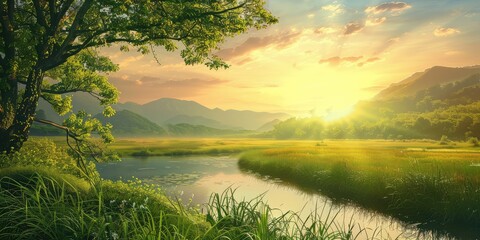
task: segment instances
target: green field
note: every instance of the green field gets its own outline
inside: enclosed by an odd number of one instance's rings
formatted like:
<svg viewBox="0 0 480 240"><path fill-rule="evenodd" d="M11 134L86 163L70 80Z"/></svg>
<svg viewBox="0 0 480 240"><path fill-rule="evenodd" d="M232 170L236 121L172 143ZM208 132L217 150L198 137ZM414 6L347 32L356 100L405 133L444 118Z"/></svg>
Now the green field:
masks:
<svg viewBox="0 0 480 240"><path fill-rule="evenodd" d="M326 141L212 138L178 138L174 139L154 138L120 138L110 147L122 156L135 156L237 154L239 158L239 165L242 170L254 172L282 179L285 183L293 185L307 192L318 192L340 202L348 202L395 217L409 223L418 224L423 229L444 231L455 236L464 231L475 232L475 228L480 224L480 149L465 142L451 142L447 144L429 140L416 141L356 140L330 140Z"/></svg>
<svg viewBox="0 0 480 240"><path fill-rule="evenodd" d="M475 229L480 223L480 150L462 142L445 146L432 141L415 142L361 141L329 141L317 144L305 142L297 145L293 143L290 147L255 150L242 154L238 165L243 169L278 178L295 185L307 191L317 191L339 201L346 201L393 216L410 223L420 223L421 228L446 230L454 233L460 226L463 232L467 228Z"/></svg>

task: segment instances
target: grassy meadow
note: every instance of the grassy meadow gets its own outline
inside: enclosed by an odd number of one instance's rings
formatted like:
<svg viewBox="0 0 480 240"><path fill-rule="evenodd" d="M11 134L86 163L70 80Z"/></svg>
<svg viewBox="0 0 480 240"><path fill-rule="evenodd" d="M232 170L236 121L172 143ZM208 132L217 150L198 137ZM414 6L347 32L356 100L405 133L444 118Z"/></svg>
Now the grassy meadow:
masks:
<svg viewBox="0 0 480 240"><path fill-rule="evenodd" d="M441 143L437 141L335 140L322 141L219 138L120 138L110 147L122 156L153 156L231 154L238 155L241 170L277 178L308 192L318 192L339 202L347 202L389 215L428 230L432 229L462 238L464 233L478 234L476 228L480 223L480 149L465 142ZM237 201L234 196L234 191L228 190L222 194L213 194L207 206L207 214L186 207L165 197L164 193L141 183L124 183L101 180L97 174L94 179L86 179L74 165L74 161L66 154L62 138L45 139L33 137L21 153L8 159L0 159L0 191L2 226L13 226L0 231L0 237L7 239L27 239L32 236L42 236L46 238L141 239L356 239L349 226L340 229L328 222L311 221L318 216L312 215L307 219L302 219L294 213L277 214L259 199L248 201ZM379 239L370 235L369 239Z"/></svg>
<svg viewBox="0 0 480 240"><path fill-rule="evenodd" d="M0 154L0 227L0 239L162 239L227 239L250 240L263 239L267 240L282 239L288 240L301 239L356 239L360 236L352 231L359 227L353 224L343 226L333 225L333 219L319 222L322 212L313 212L306 218L302 218L296 213L288 211L283 212L270 208L261 196L250 200L237 200L235 190L227 189L222 193L212 194L209 201L204 205L205 213L194 207L184 206L181 202L168 198L160 186L144 184L140 181L116 182L101 179L93 164L88 164L93 176L85 176L80 169L75 167L75 160L67 152L63 145L57 145L53 140L42 138L31 138L21 151L12 155ZM168 141L179 149L186 149L191 143L204 140L177 140ZM146 146L144 141L152 142L148 147L161 146L153 140L136 139L137 146ZM115 149L134 140L119 140ZM233 148L246 140L234 140L235 144L228 142ZM376 239L376 234L368 236L362 235L365 239ZM205 145L210 146L218 145L218 139ZM254 144L265 146L265 142L261 141Z"/></svg>
<svg viewBox="0 0 480 240"><path fill-rule="evenodd" d="M239 165L243 169L278 178L295 185L307 191L319 192L336 200L349 202L390 215L410 223L418 223L423 228L444 230L452 232L476 229L480 222L480 150L463 143L449 143L452 145L441 145L435 141L402 142L380 141L328 141L323 143L306 145L294 145L284 148L273 148L249 151L241 155Z"/></svg>
<svg viewBox="0 0 480 240"><path fill-rule="evenodd" d="M165 155L211 154L236 154L240 156L239 165L242 169L281 179L306 191L319 192L337 201L350 202L366 208L384 213L410 223L417 224L424 229L432 229L457 234L465 230L472 231L480 224L480 155L480 149L467 142L442 142L430 140L404 140L398 141L376 140L330 140L324 141L302 140L238 139L233 138L219 139L214 138L196 139L120 139L112 147L123 156L132 155L136 156Z"/></svg>

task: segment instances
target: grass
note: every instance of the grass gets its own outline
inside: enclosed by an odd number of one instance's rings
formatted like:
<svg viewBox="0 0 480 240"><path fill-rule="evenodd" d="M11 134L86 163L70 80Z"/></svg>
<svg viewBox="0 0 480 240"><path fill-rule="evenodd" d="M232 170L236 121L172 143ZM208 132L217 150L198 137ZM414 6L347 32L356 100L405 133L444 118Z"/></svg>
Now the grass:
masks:
<svg viewBox="0 0 480 240"><path fill-rule="evenodd" d="M208 224L199 216L184 210L181 206L171 201L163 195L144 188L138 187L123 183L115 183L107 181L99 182L99 186L85 188L88 184L83 180L70 175L60 174L45 169L17 167L19 168L2 169L0 181L0 226L4 226L0 230L0 239L166 239L193 239L198 236L208 228Z"/></svg>
<svg viewBox="0 0 480 240"><path fill-rule="evenodd" d="M194 209L188 209L177 203L168 199L161 193L138 183L115 183L108 181L98 182L98 186L89 186L85 180L70 175L60 174L41 168L16 167L0 170L0 239L206 239L257 240L282 239L286 240L301 239L355 239L361 237L365 239L373 239L377 236L360 235L365 232L360 228L354 235L354 225L337 225L333 221L338 213L327 213L333 216L325 221L318 220L323 213L312 213L306 220L291 212L282 213L270 208L260 197L247 201L239 201L234 197L235 190L229 189L220 194L212 194L209 202L206 206L207 214L203 215Z"/></svg>
<svg viewBox="0 0 480 240"><path fill-rule="evenodd" d="M365 207L389 214L410 223L421 223L421 227L442 229L455 235L465 230L475 231L480 223L480 167L476 167L480 162L480 152L474 148L470 148L464 143L445 148L434 142L406 142L398 143L382 141L335 141L322 146L296 146L249 151L241 156L239 164L243 169L252 170L261 174L276 177L310 191L319 191L325 195L340 201L351 201ZM460 227L460 232L455 230Z"/></svg>
<svg viewBox="0 0 480 240"><path fill-rule="evenodd" d="M129 139L118 139L112 147L124 156L177 155L200 154L242 153L239 163L242 169L246 169L281 179L308 191L321 193L339 201L353 202L364 207L385 213L410 223L420 223L420 228L431 229L438 229L451 235L467 238L472 236L461 234L466 231L480 234L475 228L480 222L480 149L468 143L450 142L446 146L430 140L411 141L351 140L323 141L269 140L261 139L219 139L215 138L199 139L158 139L133 138ZM141 216L141 223L128 217L116 215L116 218L128 223L128 230L121 236L130 236L126 232L142 231L144 223L148 232L164 232L178 236L193 234L197 238L206 239L226 236L232 240L236 234L245 234L255 239L268 239L270 235L287 239L313 239L301 235L310 228L315 229L317 237L321 229L328 229L329 233L336 231L346 239L352 238L347 227L340 231L325 223L315 226L289 214L282 218L273 217L275 210L246 203L239 204L233 197L218 196L210 202L211 210L207 216L200 214L192 214L166 198L163 194L159 194L154 202L163 204L152 205L148 210L154 212ZM141 200L135 197L146 195L137 194L138 188L119 183L103 182L101 198L117 201L121 198L136 199L137 207ZM165 216L178 216L182 212L188 212L188 219L193 218L200 225L180 222L168 224L170 231L162 230L166 220ZM222 215L214 214L214 210L226 209ZM241 224L231 219L240 214ZM25 163L26 158L19 157L18 163ZM55 160L49 162L65 164L65 161ZM286 229L296 229L297 233L290 232ZM107 202L101 209L108 209ZM244 217L251 218L247 222Z"/></svg>

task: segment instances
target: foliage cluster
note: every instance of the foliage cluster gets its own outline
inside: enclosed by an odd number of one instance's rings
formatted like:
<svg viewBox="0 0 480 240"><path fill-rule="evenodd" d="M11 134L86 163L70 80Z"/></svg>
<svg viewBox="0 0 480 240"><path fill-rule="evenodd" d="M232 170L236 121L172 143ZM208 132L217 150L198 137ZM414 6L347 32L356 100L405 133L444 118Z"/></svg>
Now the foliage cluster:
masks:
<svg viewBox="0 0 480 240"><path fill-rule="evenodd" d="M281 122L274 126L274 130L262 135L266 137L273 137L279 139L439 139L444 135L455 140L467 140L471 137L480 137L480 101L469 105L460 105L436 110L432 112L420 113L416 112L400 113L394 113L386 110L375 115L371 114L367 116L354 115L348 119L341 120L334 122L328 123L319 118L292 118Z"/></svg>
<svg viewBox="0 0 480 240"><path fill-rule="evenodd" d="M20 151L9 154L4 153L0 154L0 168L15 167L23 166L44 167L50 168L59 172L73 175L82 178L86 177L82 170L78 168L77 160L71 156L66 149L67 148L57 146L52 140L45 138L33 138L29 141L28 141ZM89 172L93 174L91 177L98 178L98 174L96 171L94 162L89 162L87 165Z"/></svg>

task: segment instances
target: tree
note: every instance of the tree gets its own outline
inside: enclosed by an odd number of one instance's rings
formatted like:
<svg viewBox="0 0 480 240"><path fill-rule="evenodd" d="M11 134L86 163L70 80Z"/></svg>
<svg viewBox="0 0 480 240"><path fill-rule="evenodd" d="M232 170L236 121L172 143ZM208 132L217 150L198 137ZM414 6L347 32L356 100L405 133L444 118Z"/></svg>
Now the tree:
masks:
<svg viewBox="0 0 480 240"><path fill-rule="evenodd" d="M180 55L188 65L203 63L213 69L227 67L226 63L211 53L227 38L241 33L253 28L263 28L278 21L264 7L264 0L197 0L193 1L169 0L127 0L123 1L109 0L3 0L0 4L0 22L1 26L0 59L0 152L8 152L17 151L27 139L30 127L35 118L35 111L39 98L43 98L52 105L59 114L65 114L71 110L71 99L61 94L76 92L87 92L98 98L105 109L104 114L108 116L115 112L109 106L117 101L118 92L108 81L104 74L118 69L108 58L98 54L97 48L122 43L121 50L128 51L128 46L132 46L145 55L155 46L162 46L168 51L180 50ZM85 113L81 112L68 117L63 124L80 139L89 135L91 131L96 131L107 141L111 140L107 126L103 126ZM55 124L43 120L44 123Z"/></svg>

